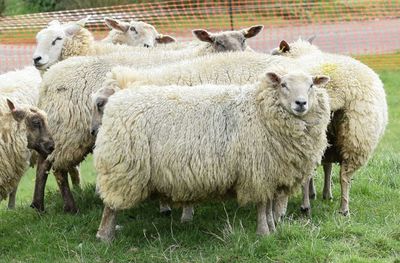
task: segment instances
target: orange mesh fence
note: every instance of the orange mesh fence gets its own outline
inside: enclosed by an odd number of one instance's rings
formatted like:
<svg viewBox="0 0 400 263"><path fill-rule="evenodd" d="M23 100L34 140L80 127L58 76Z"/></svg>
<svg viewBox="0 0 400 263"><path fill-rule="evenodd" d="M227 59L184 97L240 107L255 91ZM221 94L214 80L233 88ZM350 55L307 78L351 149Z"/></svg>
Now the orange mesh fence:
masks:
<svg viewBox="0 0 400 263"><path fill-rule="evenodd" d="M0 73L16 68L31 64L31 59L35 44L35 34L44 27L52 20L57 19L64 22L73 21L92 15L87 27L100 39L106 35L109 30L103 22L104 17L113 17L124 20L137 19L154 25L160 33L172 35L181 41L192 40L191 30L195 28L203 28L213 31L236 29L262 23L265 27L262 33L249 41L249 45L254 49L261 52L268 52L277 45L283 39L289 41L296 40L299 36L306 37L316 34L315 44L325 51L337 53L354 55L375 69L387 69L400 68L400 0L392 1L384 0L367 1L363 0L345 1L259 0L184 1L180 0L166 1L75 10L32 14L0 18Z"/></svg>

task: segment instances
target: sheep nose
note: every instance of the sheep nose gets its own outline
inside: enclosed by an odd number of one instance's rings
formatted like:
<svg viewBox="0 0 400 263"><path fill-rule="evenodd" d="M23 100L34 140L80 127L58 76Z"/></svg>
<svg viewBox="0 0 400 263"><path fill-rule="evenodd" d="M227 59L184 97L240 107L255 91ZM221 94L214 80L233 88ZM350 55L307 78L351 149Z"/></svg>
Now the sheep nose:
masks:
<svg viewBox="0 0 400 263"><path fill-rule="evenodd" d="M46 148L49 153L53 152L55 148L55 145L53 141L48 141L45 145Z"/></svg>
<svg viewBox="0 0 400 263"><path fill-rule="evenodd" d="M144 47L149 48L150 48L150 45L146 44L144 44Z"/></svg>
<svg viewBox="0 0 400 263"><path fill-rule="evenodd" d="M94 136L95 136L97 132L96 133L96 129L91 129L91 135Z"/></svg>
<svg viewBox="0 0 400 263"><path fill-rule="evenodd" d="M299 100L297 100L295 101L296 105L297 105L301 107L304 107L307 103L307 101Z"/></svg>
<svg viewBox="0 0 400 263"><path fill-rule="evenodd" d="M38 64L39 62L42 58L41 56L38 56L33 58L34 64Z"/></svg>

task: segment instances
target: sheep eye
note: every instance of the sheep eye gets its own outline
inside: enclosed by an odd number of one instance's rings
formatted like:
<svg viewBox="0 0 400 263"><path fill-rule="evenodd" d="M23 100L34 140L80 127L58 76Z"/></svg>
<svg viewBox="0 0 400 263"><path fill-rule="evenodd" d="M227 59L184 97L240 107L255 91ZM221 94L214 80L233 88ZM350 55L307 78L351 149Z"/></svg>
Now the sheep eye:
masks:
<svg viewBox="0 0 400 263"><path fill-rule="evenodd" d="M219 46L224 48L225 47L224 44L218 41L216 41L216 44Z"/></svg>
<svg viewBox="0 0 400 263"><path fill-rule="evenodd" d="M104 106L105 105L105 101L103 100L97 102L97 107L100 108Z"/></svg>
<svg viewBox="0 0 400 263"><path fill-rule="evenodd" d="M309 88L310 91L314 86L314 84L311 84Z"/></svg>
<svg viewBox="0 0 400 263"><path fill-rule="evenodd" d="M242 42L242 44L245 44L246 39L243 39Z"/></svg>
<svg viewBox="0 0 400 263"><path fill-rule="evenodd" d="M56 39L52 41L52 45L54 46L58 40L62 40L62 38L61 37L57 37Z"/></svg>
<svg viewBox="0 0 400 263"><path fill-rule="evenodd" d="M132 31L136 33L137 33L137 29L136 31L135 27L131 26L133 27L130 27L130 31Z"/></svg>
<svg viewBox="0 0 400 263"><path fill-rule="evenodd" d="M35 119L33 119L32 122L33 127L38 128L42 127L41 126L41 122L39 120Z"/></svg>
<svg viewBox="0 0 400 263"><path fill-rule="evenodd" d="M287 83L281 83L282 88L288 89L287 85L285 84Z"/></svg>

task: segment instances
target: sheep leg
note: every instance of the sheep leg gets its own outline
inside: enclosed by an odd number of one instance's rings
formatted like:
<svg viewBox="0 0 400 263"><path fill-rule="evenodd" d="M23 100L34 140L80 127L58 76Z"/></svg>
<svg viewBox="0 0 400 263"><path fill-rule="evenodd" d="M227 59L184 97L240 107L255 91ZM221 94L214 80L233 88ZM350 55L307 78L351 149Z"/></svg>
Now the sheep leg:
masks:
<svg viewBox="0 0 400 263"><path fill-rule="evenodd" d="M340 171L341 189L341 207L339 212L343 215L346 216L350 215L349 214L349 205L350 197L349 199L351 181L351 177L354 171L354 170L349 169L349 168L348 164L342 162Z"/></svg>
<svg viewBox="0 0 400 263"><path fill-rule="evenodd" d="M56 170L58 171L54 171L54 174L62 196L64 203L64 211L68 213L77 213L77 209L75 204L74 199L70 190L68 180L68 174L66 171L62 171Z"/></svg>
<svg viewBox="0 0 400 263"><path fill-rule="evenodd" d="M169 216L171 215L171 211L172 211L168 203L164 203L161 201L160 200L159 206L160 212L162 215Z"/></svg>
<svg viewBox="0 0 400 263"><path fill-rule="evenodd" d="M99 228L97 232L96 237L102 241L105 242L109 243L110 242L114 239L115 235L116 223L116 216L117 212L109 207L105 206L103 211L102 218Z"/></svg>
<svg viewBox="0 0 400 263"><path fill-rule="evenodd" d="M18 185L9 195L8 205L8 209L15 209L16 197L16 192L17 194Z"/></svg>
<svg viewBox="0 0 400 263"><path fill-rule="evenodd" d="M80 177L79 166L75 166L77 167L72 167L72 168L68 170L68 172L70 176L72 184L74 188L80 188Z"/></svg>
<svg viewBox="0 0 400 263"><path fill-rule="evenodd" d="M315 200L316 198L316 190L314 182L314 176L311 176L309 183L309 198Z"/></svg>
<svg viewBox="0 0 400 263"><path fill-rule="evenodd" d="M311 206L309 196L309 188L310 180L312 176L309 176L303 184L303 200L300 210L301 208L301 212L302 212L308 216L312 215L311 214Z"/></svg>
<svg viewBox="0 0 400 263"><path fill-rule="evenodd" d="M190 222L193 220L193 216L194 212L193 206L183 206L181 218L181 223Z"/></svg>
<svg viewBox="0 0 400 263"><path fill-rule="evenodd" d="M260 204L258 204L257 209L257 234L262 236L267 235L269 234L269 230L267 221L266 208L266 204L264 203Z"/></svg>
<svg viewBox="0 0 400 263"><path fill-rule="evenodd" d="M324 182L323 195L323 199L331 200L333 199L332 190L332 183L331 179L332 169L332 163L325 163L323 164L324 176Z"/></svg>
<svg viewBox="0 0 400 263"><path fill-rule="evenodd" d="M288 199L288 195L286 193L282 192L279 193L274 196L273 207L273 213L274 219L276 224L280 222L282 222L281 221L285 215L287 210Z"/></svg>
<svg viewBox="0 0 400 263"><path fill-rule="evenodd" d="M44 200L45 188L48 176L48 174L51 168L52 164L52 163L44 158L40 155L38 157L35 184L33 200L30 206L30 207L34 208L39 211L42 212L44 211Z"/></svg>
<svg viewBox="0 0 400 263"><path fill-rule="evenodd" d="M266 214L268 227L270 232L275 232L276 229L275 226L274 218L273 213L273 201L271 200L270 199L267 203L266 210Z"/></svg>

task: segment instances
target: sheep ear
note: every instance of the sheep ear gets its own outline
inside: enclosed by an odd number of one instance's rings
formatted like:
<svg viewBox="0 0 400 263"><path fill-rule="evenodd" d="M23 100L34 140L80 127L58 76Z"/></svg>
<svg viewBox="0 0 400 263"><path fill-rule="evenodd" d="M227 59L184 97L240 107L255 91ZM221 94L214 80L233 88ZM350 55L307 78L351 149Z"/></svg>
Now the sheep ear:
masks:
<svg viewBox="0 0 400 263"><path fill-rule="evenodd" d="M290 47L288 43L284 40L283 39L280 43L279 48L279 50L283 53L290 51Z"/></svg>
<svg viewBox="0 0 400 263"><path fill-rule="evenodd" d="M212 35L212 34L207 31L203 29L197 29L192 31L193 35L197 37L200 41L208 42L209 43L213 43L214 41Z"/></svg>
<svg viewBox="0 0 400 263"><path fill-rule="evenodd" d="M64 31L68 36L72 36L79 32L82 27L78 24L75 22L71 22L73 23L69 23L63 26L64 30Z"/></svg>
<svg viewBox="0 0 400 263"><path fill-rule="evenodd" d="M257 26L252 26L252 27L241 30L241 31L243 34L245 38L251 38L255 36L262 31L264 26L262 25L255 25Z"/></svg>
<svg viewBox="0 0 400 263"><path fill-rule="evenodd" d="M26 114L25 111L19 110L16 108L14 104L11 100L8 99L6 100L9 108L14 119L19 122L23 120L24 119Z"/></svg>
<svg viewBox="0 0 400 263"><path fill-rule="evenodd" d="M272 72L268 72L267 74L266 72L266 76L270 82L274 85L277 85L281 83L281 79L276 73Z"/></svg>
<svg viewBox="0 0 400 263"><path fill-rule="evenodd" d="M320 85L324 85L330 81L330 78L328 76L322 75L320 76L314 76L313 79L313 84L318 86Z"/></svg>
<svg viewBox="0 0 400 263"><path fill-rule="evenodd" d="M315 40L316 36L315 34L311 36L307 39L307 40L311 45L314 40Z"/></svg>
<svg viewBox="0 0 400 263"><path fill-rule="evenodd" d="M114 29L120 31L124 33L128 31L129 27L129 24L118 20L113 18L107 18L109 17L105 18L105 22L106 24L110 29Z"/></svg>
<svg viewBox="0 0 400 263"><path fill-rule="evenodd" d="M162 44L166 44L174 42L176 42L176 39L168 35L164 35L160 34L155 38L157 39L155 39L157 43Z"/></svg>
<svg viewBox="0 0 400 263"><path fill-rule="evenodd" d="M48 25L49 26L61 25L59 21L60 20L53 20L49 22Z"/></svg>
<svg viewBox="0 0 400 263"><path fill-rule="evenodd" d="M76 22L79 26L84 27L85 27L86 23L87 24L91 17L91 15L88 15L87 17L80 20Z"/></svg>

